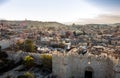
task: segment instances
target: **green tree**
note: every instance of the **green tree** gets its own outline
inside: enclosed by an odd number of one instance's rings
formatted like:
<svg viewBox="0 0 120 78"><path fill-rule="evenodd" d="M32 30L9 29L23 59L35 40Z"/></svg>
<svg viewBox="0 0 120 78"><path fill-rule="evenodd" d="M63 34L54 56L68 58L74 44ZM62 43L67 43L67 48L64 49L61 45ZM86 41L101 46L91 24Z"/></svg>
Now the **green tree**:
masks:
<svg viewBox="0 0 120 78"><path fill-rule="evenodd" d="M32 40L26 40L24 43L25 51L28 52L34 52L35 50L35 46Z"/></svg>
<svg viewBox="0 0 120 78"><path fill-rule="evenodd" d="M28 39L29 40L26 40L22 43L18 42L17 44L17 48L18 48L26 52L34 52L35 50L35 46L33 41Z"/></svg>

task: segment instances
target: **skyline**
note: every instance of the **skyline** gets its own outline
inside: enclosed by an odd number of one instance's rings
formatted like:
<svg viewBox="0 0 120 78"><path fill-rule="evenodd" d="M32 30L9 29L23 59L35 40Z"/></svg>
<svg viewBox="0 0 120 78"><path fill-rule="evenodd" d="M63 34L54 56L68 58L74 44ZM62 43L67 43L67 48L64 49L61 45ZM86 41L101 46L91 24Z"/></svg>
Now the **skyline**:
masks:
<svg viewBox="0 0 120 78"><path fill-rule="evenodd" d="M119 11L120 5L119 6L120 2L119 0L38 0L40 1L36 0L0 0L0 11L1 9L0 15L0 19L13 20L24 20L26 17L28 20L45 21L54 21L64 23L68 23L66 24L73 23L83 24L90 23L116 23L120 21L120 9Z"/></svg>

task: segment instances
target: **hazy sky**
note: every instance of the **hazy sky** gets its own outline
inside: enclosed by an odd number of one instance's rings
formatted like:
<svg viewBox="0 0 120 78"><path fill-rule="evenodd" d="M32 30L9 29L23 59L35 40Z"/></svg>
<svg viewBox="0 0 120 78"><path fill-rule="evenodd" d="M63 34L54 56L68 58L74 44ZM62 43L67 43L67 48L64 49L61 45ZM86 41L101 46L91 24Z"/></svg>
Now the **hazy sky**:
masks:
<svg viewBox="0 0 120 78"><path fill-rule="evenodd" d="M1 19L14 20L24 20L26 17L29 20L49 21L56 21L64 23L65 22L70 23L68 22L85 23L112 23L119 22L120 20L120 0L0 0L0 17Z"/></svg>

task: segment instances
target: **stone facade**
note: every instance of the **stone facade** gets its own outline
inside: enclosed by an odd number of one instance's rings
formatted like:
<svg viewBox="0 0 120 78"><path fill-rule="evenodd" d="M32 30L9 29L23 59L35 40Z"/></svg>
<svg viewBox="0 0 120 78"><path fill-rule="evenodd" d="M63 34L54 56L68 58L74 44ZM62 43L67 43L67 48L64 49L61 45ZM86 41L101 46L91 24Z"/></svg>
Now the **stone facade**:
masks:
<svg viewBox="0 0 120 78"><path fill-rule="evenodd" d="M95 55L88 53L84 54L86 55L71 53L63 53L55 52L57 53L53 53L53 57L52 61L53 67L53 74L57 76L57 78L120 78L120 67L119 58L115 58L114 56L110 55L100 54L102 55ZM86 77L86 75L92 76L90 77Z"/></svg>

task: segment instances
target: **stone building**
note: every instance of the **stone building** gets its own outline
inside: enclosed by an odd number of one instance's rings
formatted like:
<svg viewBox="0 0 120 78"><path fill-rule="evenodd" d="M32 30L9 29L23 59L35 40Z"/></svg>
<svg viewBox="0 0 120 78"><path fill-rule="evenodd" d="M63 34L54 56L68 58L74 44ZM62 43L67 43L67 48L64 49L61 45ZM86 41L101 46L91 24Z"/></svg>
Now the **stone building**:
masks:
<svg viewBox="0 0 120 78"><path fill-rule="evenodd" d="M120 62L119 58L117 58L112 54L102 53L98 55L93 54L89 52L87 52L87 53L83 55L84 54L79 54L75 52L63 53L58 52L54 52L53 55L52 63L53 69L53 74L57 76L57 78L120 78Z"/></svg>

